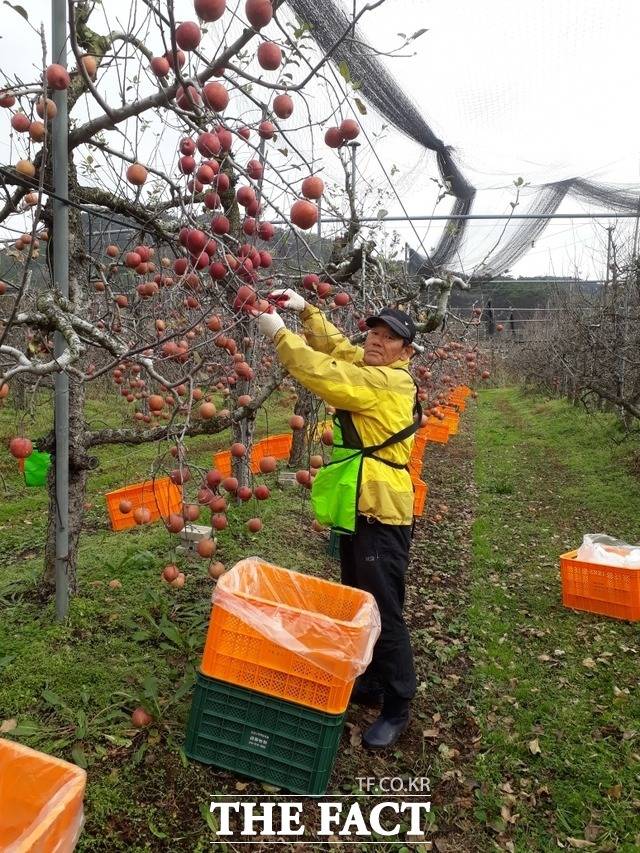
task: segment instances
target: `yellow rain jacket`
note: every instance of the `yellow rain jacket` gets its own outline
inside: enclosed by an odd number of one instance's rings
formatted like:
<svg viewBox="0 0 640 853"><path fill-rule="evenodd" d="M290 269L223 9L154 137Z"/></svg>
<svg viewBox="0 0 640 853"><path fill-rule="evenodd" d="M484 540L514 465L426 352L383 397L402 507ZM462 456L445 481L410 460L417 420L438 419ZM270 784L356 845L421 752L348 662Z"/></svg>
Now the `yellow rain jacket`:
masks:
<svg viewBox="0 0 640 853"><path fill-rule="evenodd" d="M298 335L287 329L281 329L274 338L279 359L294 378L333 407L348 411L364 446L377 445L412 423L415 398L415 385L407 369L408 360L399 360L388 366L378 367L365 365L363 348L350 343L338 329L330 323L322 312L314 306L308 306L301 314L307 345ZM362 477L357 512L375 518L386 525L411 525L413 517L413 486L408 470L393 468L371 457L363 459ZM408 464L414 436L376 452L379 456L402 465Z"/></svg>

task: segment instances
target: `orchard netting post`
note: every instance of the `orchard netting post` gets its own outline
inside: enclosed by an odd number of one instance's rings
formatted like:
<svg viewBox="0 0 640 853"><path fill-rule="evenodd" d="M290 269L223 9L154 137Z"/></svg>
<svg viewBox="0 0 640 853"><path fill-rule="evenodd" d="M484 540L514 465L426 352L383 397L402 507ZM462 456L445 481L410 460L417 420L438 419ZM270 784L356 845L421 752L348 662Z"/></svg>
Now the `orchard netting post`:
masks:
<svg viewBox="0 0 640 853"><path fill-rule="evenodd" d="M56 526L55 559L55 583L56 615L59 622L67 617L69 602L68 561L69 537L69 503L68 486L69 464L69 377L65 371L57 371L55 378L55 401L54 406L55 450ZM68 103L66 88L61 91L54 91L53 97L57 110L52 127L52 154L54 183L53 214L53 285L66 300L69 295L69 247L68 188ZM52 45L53 61L67 68L67 13L65 0L52 0ZM54 350L56 358L60 358L68 345L60 332L55 331Z"/></svg>

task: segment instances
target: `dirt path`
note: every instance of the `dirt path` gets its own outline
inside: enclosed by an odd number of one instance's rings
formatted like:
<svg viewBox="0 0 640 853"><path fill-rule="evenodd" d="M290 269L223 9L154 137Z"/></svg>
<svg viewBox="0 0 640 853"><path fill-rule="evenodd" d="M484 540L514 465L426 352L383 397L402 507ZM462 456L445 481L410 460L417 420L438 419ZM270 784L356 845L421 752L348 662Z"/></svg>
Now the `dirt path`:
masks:
<svg viewBox="0 0 640 853"><path fill-rule="evenodd" d="M375 717L375 713L352 707L347 716L352 743L340 753L334 773L333 788L347 789L349 780L363 775L380 778L384 776L429 777L431 783L432 819L430 838L434 849L443 853L484 849L473 840L474 824L470 818L474 802L470 771L476 752L478 733L471 709L467 677L470 664L466 651L465 615L467 611L471 552L471 528L474 510L472 412L463 421L461 432L446 445L428 444L422 476L429 485L428 509L416 525L409 570L405 610L412 637L418 681L418 693L412 705L413 718L410 728L393 751L373 755L360 746L360 733ZM428 850L429 846L408 844L407 850ZM401 845L380 845L380 850L399 850Z"/></svg>

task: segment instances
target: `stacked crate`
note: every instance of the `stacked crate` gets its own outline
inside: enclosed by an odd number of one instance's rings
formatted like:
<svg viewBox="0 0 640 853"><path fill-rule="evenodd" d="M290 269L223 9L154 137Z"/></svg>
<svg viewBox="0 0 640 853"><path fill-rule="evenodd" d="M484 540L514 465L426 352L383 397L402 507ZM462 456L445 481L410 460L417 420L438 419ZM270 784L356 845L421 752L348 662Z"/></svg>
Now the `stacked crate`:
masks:
<svg viewBox="0 0 640 853"><path fill-rule="evenodd" d="M425 428L421 428L416 434L409 462L409 470L414 490L414 498L413 513L414 517L420 517L424 512L428 490L428 486L421 478L423 460L428 438Z"/></svg>
<svg viewBox="0 0 640 853"><path fill-rule="evenodd" d="M240 562L218 581L201 666L197 679L184 749L188 757L279 786L295 793L320 794L326 790L340 739L346 710L356 674L365 668L379 632L379 614L373 597L366 592L274 566L254 558Z"/></svg>

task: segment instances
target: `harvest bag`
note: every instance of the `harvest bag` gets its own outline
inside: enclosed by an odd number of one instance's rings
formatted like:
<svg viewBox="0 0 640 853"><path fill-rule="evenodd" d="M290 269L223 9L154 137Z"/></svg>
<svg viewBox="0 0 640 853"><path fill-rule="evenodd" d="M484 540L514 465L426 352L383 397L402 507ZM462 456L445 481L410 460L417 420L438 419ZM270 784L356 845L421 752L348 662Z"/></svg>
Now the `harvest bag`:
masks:
<svg viewBox="0 0 640 853"><path fill-rule="evenodd" d="M407 468L407 465L393 462L375 455L377 451L404 440L416 432L420 425L422 416L422 410L416 396L413 422L388 438L380 444L364 447L355 427L350 413L343 410L336 411L334 418L334 435L333 450L331 462L319 470L312 485L311 500L315 516L319 523L343 533L351 533L355 532L358 499L364 458L371 457L391 467L398 469Z"/></svg>

